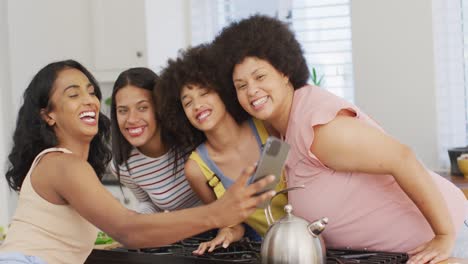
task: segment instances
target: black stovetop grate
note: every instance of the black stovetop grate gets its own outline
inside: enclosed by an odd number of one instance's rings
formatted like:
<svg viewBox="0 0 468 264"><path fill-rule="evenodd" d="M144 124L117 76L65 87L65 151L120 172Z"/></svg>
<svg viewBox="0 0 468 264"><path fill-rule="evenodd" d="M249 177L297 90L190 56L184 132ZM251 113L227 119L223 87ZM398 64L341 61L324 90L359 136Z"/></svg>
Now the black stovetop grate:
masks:
<svg viewBox="0 0 468 264"><path fill-rule="evenodd" d="M238 242L232 243L229 247L225 249L221 247L216 248L213 252L205 254L201 256L195 256L191 254L198 246L202 242L210 240L206 238L193 237L178 242L174 244L156 248L149 248L137 250L130 250L122 248L115 249L115 251L119 251L138 252L143 254L173 256L202 259L219 260L224 260L239 263L260 263L260 253L261 243L257 242L253 242L245 238ZM352 264L356 263L365 264L395 264L406 263L408 256L406 253L398 253L382 252L362 250L340 249L329 249L327 252L327 264Z"/></svg>
<svg viewBox="0 0 468 264"><path fill-rule="evenodd" d="M327 252L327 264L350 264L354 263L367 264L396 264L405 263L408 259L408 255L405 253L383 252L369 251L342 249L328 249Z"/></svg>

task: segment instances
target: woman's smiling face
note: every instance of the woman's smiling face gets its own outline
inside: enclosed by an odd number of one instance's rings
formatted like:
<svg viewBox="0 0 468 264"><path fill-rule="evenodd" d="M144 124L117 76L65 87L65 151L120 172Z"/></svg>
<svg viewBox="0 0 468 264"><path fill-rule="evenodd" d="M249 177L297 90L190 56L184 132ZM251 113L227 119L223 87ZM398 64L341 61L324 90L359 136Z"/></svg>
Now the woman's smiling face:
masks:
<svg viewBox="0 0 468 264"><path fill-rule="evenodd" d="M196 128L204 132L209 131L219 124L222 118L227 112L224 104L218 94L214 91L198 85L186 85L182 88L180 99L185 113L190 123Z"/></svg>
<svg viewBox="0 0 468 264"><path fill-rule="evenodd" d="M73 68L66 68L58 73L57 77L53 85L48 108L41 111L42 116L49 126L52 126L59 141L61 143L71 137L76 138L80 138L84 137L90 140L97 134L98 130L99 113L100 107L100 102L95 93L95 88L85 74L78 70Z"/></svg>
<svg viewBox="0 0 468 264"><path fill-rule="evenodd" d="M132 146L140 148L143 147L159 134L156 133L158 128L155 116L154 102L153 101L151 91L146 89L140 88L132 85L128 85L120 89L115 95L116 113L119 129L124 137Z"/></svg>
<svg viewBox="0 0 468 264"><path fill-rule="evenodd" d="M274 68L268 61L254 57L247 57L242 61L235 65L232 76L239 103L249 114L259 119L273 122L282 113L285 99L290 91L287 88L289 82L289 78Z"/></svg>

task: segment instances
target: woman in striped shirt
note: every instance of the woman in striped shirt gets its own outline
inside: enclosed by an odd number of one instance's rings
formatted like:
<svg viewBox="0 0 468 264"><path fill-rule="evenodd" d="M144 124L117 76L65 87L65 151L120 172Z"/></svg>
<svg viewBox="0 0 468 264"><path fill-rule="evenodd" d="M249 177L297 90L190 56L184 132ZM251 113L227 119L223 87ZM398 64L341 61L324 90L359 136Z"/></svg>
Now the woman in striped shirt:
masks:
<svg viewBox="0 0 468 264"><path fill-rule="evenodd" d="M161 124L160 115L156 113L152 93L158 77L154 72L146 68L132 68L121 73L114 84L112 96L111 111L112 146L113 157L112 170L122 183L131 190L139 202L137 212L144 213L151 213L176 210L196 206L202 204L198 197L192 190L185 177L184 170L184 164L188 156L177 147L173 138Z"/></svg>

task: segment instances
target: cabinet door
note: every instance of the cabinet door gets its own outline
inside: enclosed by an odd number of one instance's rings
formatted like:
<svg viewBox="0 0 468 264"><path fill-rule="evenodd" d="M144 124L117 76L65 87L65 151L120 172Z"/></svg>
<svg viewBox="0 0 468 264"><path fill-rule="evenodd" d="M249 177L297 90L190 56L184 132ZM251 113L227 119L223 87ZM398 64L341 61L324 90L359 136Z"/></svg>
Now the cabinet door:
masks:
<svg viewBox="0 0 468 264"><path fill-rule="evenodd" d="M93 50L94 64L97 75L98 81L114 81L118 74L122 71L131 67L142 66L147 66L146 37L145 0L92 0L93 24Z"/></svg>

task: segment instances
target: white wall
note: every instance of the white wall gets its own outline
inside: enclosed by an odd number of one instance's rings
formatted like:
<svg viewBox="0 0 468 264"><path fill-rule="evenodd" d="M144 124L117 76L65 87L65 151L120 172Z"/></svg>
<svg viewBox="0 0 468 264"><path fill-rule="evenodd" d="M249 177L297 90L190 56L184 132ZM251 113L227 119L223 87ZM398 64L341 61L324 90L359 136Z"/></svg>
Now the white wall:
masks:
<svg viewBox="0 0 468 264"><path fill-rule="evenodd" d="M11 146L11 140L17 113L22 101L22 94L36 72L49 62L72 58L82 63L87 67L91 62L91 29L90 4L89 0L72 0L68 1L52 0L13 0L5 1L1 0L0 5L0 84L2 88L0 122L2 126L0 133L0 169L2 173L0 181L0 225L5 225L6 219L10 217L16 206L16 195L6 190L4 175L6 156ZM7 204L9 210L5 210Z"/></svg>
<svg viewBox="0 0 468 264"><path fill-rule="evenodd" d="M431 1L423 0L352 0L352 38L356 104L375 119L392 135L412 148L423 162L430 168L437 168L437 130L433 43L431 14L432 16Z"/></svg>
<svg viewBox="0 0 468 264"><path fill-rule="evenodd" d="M6 164L10 129L11 125L9 119L8 110L11 106L10 100L11 96L9 69L8 27L7 20L7 1L0 1L0 92L2 95L0 101L0 123L4 128L0 130L0 226L6 226L8 222L10 209L9 206L9 190L4 175L6 171Z"/></svg>
<svg viewBox="0 0 468 264"><path fill-rule="evenodd" d="M156 1L152 0L146 0L147 37L148 66L156 72L158 72L165 66L168 59L176 57L179 50L187 47L190 43L190 4L189 0Z"/></svg>
<svg viewBox="0 0 468 264"><path fill-rule="evenodd" d="M80 62L86 67L91 64L91 16L89 0L71 0L67 1L53 0L8 0L8 20L11 31L9 35L11 67L11 77L14 103L17 108L20 104L20 96L36 72L50 62L65 59L75 59Z"/></svg>
<svg viewBox="0 0 468 264"><path fill-rule="evenodd" d="M0 121L2 125L0 132L0 170L3 171L7 153L10 149L10 144L17 112L22 102L21 97L23 92L36 72L50 62L66 59L74 59L80 62L86 67L93 71L93 37L92 0L70 0L66 1L56 0L0 0L0 84L2 88ZM172 1L147 1L147 21L149 66L157 71L164 65L169 57L175 57L179 49L187 47L190 42L188 0L176 0ZM5 225L16 205L15 197L8 197L3 173L0 178L0 225ZM110 94L112 83L102 83L104 98Z"/></svg>

